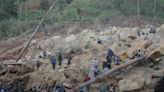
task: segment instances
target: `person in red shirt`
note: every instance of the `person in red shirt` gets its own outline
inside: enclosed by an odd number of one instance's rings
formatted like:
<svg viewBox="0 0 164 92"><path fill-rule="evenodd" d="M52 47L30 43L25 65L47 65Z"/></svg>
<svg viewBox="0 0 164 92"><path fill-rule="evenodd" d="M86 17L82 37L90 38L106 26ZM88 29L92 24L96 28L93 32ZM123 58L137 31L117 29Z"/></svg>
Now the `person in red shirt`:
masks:
<svg viewBox="0 0 164 92"><path fill-rule="evenodd" d="M84 79L83 82L87 82L87 81L91 80L91 77L87 75ZM87 92L89 92L90 88L90 84L89 84L86 86Z"/></svg>

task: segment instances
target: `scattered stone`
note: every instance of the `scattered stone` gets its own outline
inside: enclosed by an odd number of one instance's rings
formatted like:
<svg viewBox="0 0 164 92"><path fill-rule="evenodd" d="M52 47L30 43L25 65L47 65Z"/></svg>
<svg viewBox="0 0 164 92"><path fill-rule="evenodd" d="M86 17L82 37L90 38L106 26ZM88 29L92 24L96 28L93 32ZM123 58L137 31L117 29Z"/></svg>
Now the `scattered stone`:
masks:
<svg viewBox="0 0 164 92"><path fill-rule="evenodd" d="M144 85L144 78L142 76L136 75L134 76L129 77L131 78L124 79L119 81L119 88L121 92L124 91L132 91L137 90L143 87Z"/></svg>

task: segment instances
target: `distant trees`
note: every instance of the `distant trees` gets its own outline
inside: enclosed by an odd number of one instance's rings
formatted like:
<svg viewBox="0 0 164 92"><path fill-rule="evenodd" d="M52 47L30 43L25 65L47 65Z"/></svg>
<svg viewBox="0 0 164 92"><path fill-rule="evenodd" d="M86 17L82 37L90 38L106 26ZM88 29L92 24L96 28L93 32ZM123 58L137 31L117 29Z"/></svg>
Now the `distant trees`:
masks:
<svg viewBox="0 0 164 92"><path fill-rule="evenodd" d="M40 5L41 9L45 10L49 10L48 9L50 5L49 4L49 0L41 0Z"/></svg>
<svg viewBox="0 0 164 92"><path fill-rule="evenodd" d="M13 17L17 17L18 13L18 6L16 2L16 0L0 0L0 21L5 20L3 19L8 19Z"/></svg>

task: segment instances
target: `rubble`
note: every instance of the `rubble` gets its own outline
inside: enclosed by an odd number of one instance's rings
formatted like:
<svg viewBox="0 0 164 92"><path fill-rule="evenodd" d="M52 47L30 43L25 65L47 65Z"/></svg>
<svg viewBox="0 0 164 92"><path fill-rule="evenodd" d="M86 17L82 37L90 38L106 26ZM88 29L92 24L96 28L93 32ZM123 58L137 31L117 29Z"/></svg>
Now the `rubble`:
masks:
<svg viewBox="0 0 164 92"><path fill-rule="evenodd" d="M126 79L120 80L118 84L119 84L119 88L121 92L126 91L132 91L137 90L143 87L144 85L144 78L143 77L138 75L133 75L135 76L131 76L131 77Z"/></svg>
<svg viewBox="0 0 164 92"><path fill-rule="evenodd" d="M137 28L120 28L114 27L101 30L103 32L95 32L95 30L91 30L87 29L77 34L71 34L74 29L70 29L66 36L61 36L57 35L49 38L40 40L41 41L34 40L27 52L26 57L22 59L22 62L31 66L24 65L16 67L9 67L4 69L0 71L0 80L6 83L10 83L13 79L15 84L17 84L18 80L25 80L23 83L27 90L28 90L34 87L38 88L43 85L47 85L49 87L54 87L59 84L63 83L64 87L65 87L69 90L73 88L78 84L83 82L83 77L87 74L89 67L91 59L95 56L100 62L100 66L106 58L107 50L111 47L117 55L121 55L121 54L126 52L128 56L126 60L133 59L133 51L138 50L143 50L148 52L148 53L152 52L149 57L154 60L164 55L163 40L154 34L153 35L138 37L137 34ZM152 88L156 82L150 77L151 75L148 76L148 80L145 80L142 75L138 74L129 73L129 75L133 74L132 76L128 76L122 77L120 74L121 79L116 80L118 83L119 91L128 91L130 92L136 90L142 90L146 86ZM38 59L43 50L48 51L55 55L58 49L61 49L64 55L71 53L75 54L72 60L72 64L68 66L67 64L67 60L64 56L63 65L61 66L57 66L55 70L53 70L48 57L44 58ZM36 68L36 63L38 60L42 63L39 69ZM95 86L94 92L98 90L97 84L93 84L93 88ZM97 44L97 40L102 40L104 44ZM150 29L145 29L141 30L146 33ZM157 71L154 75L160 75ZM107 81L108 78L103 80ZM157 31L157 33L161 31ZM111 67L115 67L114 65ZM119 37L120 34L120 39ZM133 71L135 70L130 70ZM159 72L162 73L164 72Z"/></svg>

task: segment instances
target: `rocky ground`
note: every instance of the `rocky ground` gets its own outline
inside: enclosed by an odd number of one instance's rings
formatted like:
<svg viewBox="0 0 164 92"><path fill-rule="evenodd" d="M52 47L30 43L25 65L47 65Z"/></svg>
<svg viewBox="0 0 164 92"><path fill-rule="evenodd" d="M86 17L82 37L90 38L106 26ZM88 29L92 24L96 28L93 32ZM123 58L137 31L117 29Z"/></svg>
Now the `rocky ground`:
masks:
<svg viewBox="0 0 164 92"><path fill-rule="evenodd" d="M56 85L63 83L68 92L73 88L82 82L84 77L88 71L90 66L90 63L93 57L95 57L99 60L101 69L102 69L102 64L106 57L108 48L112 48L117 55L119 55L125 52L129 55L126 59L127 62L132 59L132 52L136 50L143 50L147 52L150 56L153 61L148 61L148 63L144 63L134 66L130 66L126 69L111 76L104 77L104 79L94 83L91 87L92 92L98 92L100 82L103 82L108 85L113 82L116 86L116 92L153 92L155 86L160 78L151 78L154 76L160 77L164 75L164 60L162 56L164 52L164 25L162 25L157 29L157 33L153 34L149 34L150 28L142 28L140 37L137 36L137 32L138 28L132 27L134 28L111 27L107 27L102 29L100 28L89 30L91 29L86 29L78 33L74 32L73 28L67 29L67 34L63 35L56 35L49 37L44 37L32 40L30 46L23 57L19 62L25 65L7 66L1 65L0 69L0 83L7 85L18 85L20 80L23 81L23 86L24 84L26 91L33 87L40 89L52 89ZM62 67L57 65L57 69L53 70L48 58L46 57L39 59L39 56L42 54L43 50L56 54L56 52L60 50L66 55L71 52L74 52L72 61L72 64L68 66L67 64L67 60L64 56ZM6 48L1 48L1 60L3 63L14 62L13 60L15 56L21 50L23 45L26 40L22 39L16 43L12 43L17 39L12 39L10 44L5 42L1 42L1 44L9 44L8 48L11 50L6 50ZM36 63L38 60L42 63L38 70L36 67ZM97 43L98 39L102 41L102 45ZM11 43L16 47L10 49ZM13 55L9 60L6 56ZM112 67L113 68L117 67L114 64ZM45 90L42 92L46 92Z"/></svg>

